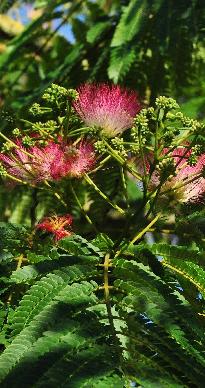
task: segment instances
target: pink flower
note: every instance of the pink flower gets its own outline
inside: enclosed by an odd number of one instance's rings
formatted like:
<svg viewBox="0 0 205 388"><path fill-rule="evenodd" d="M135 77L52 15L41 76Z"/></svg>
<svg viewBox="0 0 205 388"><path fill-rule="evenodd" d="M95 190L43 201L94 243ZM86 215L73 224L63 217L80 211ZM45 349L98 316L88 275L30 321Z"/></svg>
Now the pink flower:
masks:
<svg viewBox="0 0 205 388"><path fill-rule="evenodd" d="M18 139L16 143L17 147L10 151L8 155L0 154L0 160L3 164L9 174L23 181L34 184L39 183L45 180L50 180L50 181L62 179L62 178L67 176L74 177L80 177L92 168L95 162L95 156L92 144L84 141L77 145L49 141L47 145L43 147L36 145L27 149L23 148L21 141Z"/></svg>
<svg viewBox="0 0 205 388"><path fill-rule="evenodd" d="M162 186L160 191L161 195L169 196L170 195L172 199L174 194L174 198L179 202L185 203L198 201L202 198L205 193L205 180L202 176L202 173L205 166L205 154L198 157L197 163L193 166L188 165L188 159L191 154L191 150L187 150L186 146L174 150L170 155L171 158L173 158L175 167L175 174L171 176ZM153 190L159 185L160 181L159 172L154 172L151 176L150 185L150 189ZM162 154L166 155L169 150L165 148ZM149 172L149 166L148 169Z"/></svg>
<svg viewBox="0 0 205 388"><path fill-rule="evenodd" d="M58 144L51 141L44 147L35 146L28 148L24 148L20 140L17 140L16 143L17 147L10 151L8 155L0 154L0 159L9 174L22 180L29 183L38 183L44 180L49 179L47 180L59 179L62 175L64 171L63 155L63 151L62 147Z"/></svg>
<svg viewBox="0 0 205 388"><path fill-rule="evenodd" d="M91 143L83 142L84 141L80 142L79 146L68 145L65 150L65 157L67 161L67 171L66 175L68 175L72 177L81 177L83 174L92 169L95 163L96 159L93 146Z"/></svg>
<svg viewBox="0 0 205 388"><path fill-rule="evenodd" d="M68 215L61 216L45 217L36 227L36 229L38 229L46 231L55 235L54 236L55 241L58 241L63 238L71 235L72 233L70 229L71 225L72 225L73 219L71 215L67 214Z"/></svg>
<svg viewBox="0 0 205 388"><path fill-rule="evenodd" d="M79 95L78 99L73 102L73 106L83 121L89 126L98 128L102 130L102 133L109 137L113 137L124 132L124 131L132 126L135 115L140 111L141 107L136 92L128 90L119 86L102 83L103 84L85 84L79 87L78 91Z"/></svg>

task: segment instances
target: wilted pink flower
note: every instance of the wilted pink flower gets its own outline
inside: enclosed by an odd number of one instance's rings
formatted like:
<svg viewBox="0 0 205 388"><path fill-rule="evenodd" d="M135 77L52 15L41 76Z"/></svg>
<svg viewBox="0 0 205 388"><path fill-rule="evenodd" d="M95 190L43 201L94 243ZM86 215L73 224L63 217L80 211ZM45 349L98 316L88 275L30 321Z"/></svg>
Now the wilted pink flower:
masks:
<svg viewBox="0 0 205 388"><path fill-rule="evenodd" d="M79 177L92 168L95 162L94 150L92 144L86 142L82 142L78 145L69 144L50 141L45 147L35 146L25 149L19 140L16 143L18 148L14 148L8 155L0 154L0 159L9 174L29 183L35 184L47 180L58 180L66 176Z"/></svg>
<svg viewBox="0 0 205 388"><path fill-rule="evenodd" d="M36 229L38 229L46 231L55 235L55 241L57 241L72 234L70 228L72 224L73 220L72 216L69 214L62 216L45 217L38 225L37 223Z"/></svg>
<svg viewBox="0 0 205 388"><path fill-rule="evenodd" d="M164 186L168 185L167 186L167 190L169 187L176 191L177 195L179 201L184 202L195 202L199 200L205 193L205 180L202 176L202 172L205 166L205 154L198 157L197 163L193 166L188 165L187 160L190 155L191 155L191 151L184 148L178 148L171 154L175 162L176 168L176 175L171 178ZM166 191L166 187L164 187L163 191Z"/></svg>
<svg viewBox="0 0 205 388"><path fill-rule="evenodd" d="M192 151L186 147L190 146L186 143L186 146L176 149L171 153L166 148L162 151L161 156L167 156L174 162L173 165L175 171L163 182L160 178L160 169L155 169L151 174L148 184L148 189L152 192L160 187L160 193L157 193L159 197L167 198L171 204L172 200L184 203L201 201L205 193L205 180L204 176L205 160L205 154L199 156L196 164L192 166L188 165L188 160L192 153ZM145 167L145 172L141 158L133 159L130 161L136 165L138 172L142 175L150 173L152 164L154 160L154 156L152 152L150 152L144 157ZM141 182L137 183L141 185Z"/></svg>
<svg viewBox="0 0 205 388"><path fill-rule="evenodd" d="M84 122L89 126L98 128L102 130L102 133L109 137L113 137L121 133L132 126L135 115L140 111L141 107L136 92L128 90L119 86L102 83L103 84L85 84L79 87L78 91L79 95L78 99L72 104Z"/></svg>
<svg viewBox="0 0 205 388"><path fill-rule="evenodd" d="M170 155L171 158L173 158L175 167L175 175L172 175L162 186L160 191L162 195L169 195L175 194L175 199L181 202L187 203L188 202L195 202L201 199L205 192L205 180L202 176L202 173L205 166L205 154L198 157L197 163L193 166L188 165L187 161L191 154L191 150L187 150L186 146L174 150ZM154 189L158 186L160 182L160 178L158 173L154 172L151 177L150 184L150 189ZM169 150L164 148L163 154L166 155Z"/></svg>

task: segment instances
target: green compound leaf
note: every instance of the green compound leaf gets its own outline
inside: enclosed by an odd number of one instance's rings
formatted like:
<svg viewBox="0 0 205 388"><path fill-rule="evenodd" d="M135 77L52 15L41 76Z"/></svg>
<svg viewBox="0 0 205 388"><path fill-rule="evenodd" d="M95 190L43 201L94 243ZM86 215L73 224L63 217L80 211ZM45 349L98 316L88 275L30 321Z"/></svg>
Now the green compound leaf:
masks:
<svg viewBox="0 0 205 388"><path fill-rule="evenodd" d="M94 43L102 36L111 25L112 24L108 21L104 21L106 22L101 22L97 23L90 28L87 33L87 40L88 42L93 44Z"/></svg>
<svg viewBox="0 0 205 388"><path fill-rule="evenodd" d="M147 7L148 5L147 0L131 0L128 6L124 8L121 18L117 26L111 43L111 47L115 47L120 46L130 41L138 34L141 29L147 18Z"/></svg>
<svg viewBox="0 0 205 388"><path fill-rule="evenodd" d="M122 47L117 47L112 49L111 53L110 62L108 70L108 74L110 79L114 82L116 83L120 81L128 72L136 57L136 53L135 48L131 47L129 47L129 45L120 46Z"/></svg>

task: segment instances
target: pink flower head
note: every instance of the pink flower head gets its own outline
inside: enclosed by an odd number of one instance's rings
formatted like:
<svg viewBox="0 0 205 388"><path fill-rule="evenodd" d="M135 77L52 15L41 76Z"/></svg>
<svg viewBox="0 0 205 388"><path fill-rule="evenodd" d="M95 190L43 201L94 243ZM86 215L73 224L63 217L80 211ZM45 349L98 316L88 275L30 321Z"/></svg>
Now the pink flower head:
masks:
<svg viewBox="0 0 205 388"><path fill-rule="evenodd" d="M36 145L27 149L23 148L21 141L17 139L16 146L8 155L4 154L0 154L0 160L3 164L9 174L28 183L36 184L45 180L58 180L67 176L79 177L92 168L94 164L95 160L93 145L87 142L82 142L78 145L75 145L51 141L44 147Z"/></svg>
<svg viewBox="0 0 205 388"><path fill-rule="evenodd" d="M17 146L18 144L19 148L14 148L14 150L9 152L9 156L3 153L0 154L0 160L6 169L8 173L9 174L13 176L23 180L27 182L30 182L34 180L37 176L38 175L37 170L35 163L32 163L29 155L25 153L26 151L22 145L21 147L18 141Z"/></svg>
<svg viewBox="0 0 205 388"><path fill-rule="evenodd" d="M55 241L58 241L63 238L71 235L72 233L70 229L71 225L72 225L73 219L71 215L67 214L68 215L61 216L45 217L36 227L36 229L38 229L46 231L53 234L54 236Z"/></svg>
<svg viewBox="0 0 205 388"><path fill-rule="evenodd" d="M9 174L29 183L38 183L46 179L51 180L60 178L64 172L63 153L63 148L58 144L51 141L47 145L43 147L35 146L28 148L24 148L20 140L17 140L16 143L17 147L10 151L8 155L0 154L0 159L4 166L7 170Z"/></svg>
<svg viewBox="0 0 205 388"><path fill-rule="evenodd" d="M105 135L109 137L113 137L124 132L124 131L132 126L134 116L141 110L141 106L138 100L138 97L135 91L130 91L119 86L102 83L103 84L85 84L79 87L78 91L79 95L78 99L73 102L73 106L81 118L88 126L100 128Z"/></svg>

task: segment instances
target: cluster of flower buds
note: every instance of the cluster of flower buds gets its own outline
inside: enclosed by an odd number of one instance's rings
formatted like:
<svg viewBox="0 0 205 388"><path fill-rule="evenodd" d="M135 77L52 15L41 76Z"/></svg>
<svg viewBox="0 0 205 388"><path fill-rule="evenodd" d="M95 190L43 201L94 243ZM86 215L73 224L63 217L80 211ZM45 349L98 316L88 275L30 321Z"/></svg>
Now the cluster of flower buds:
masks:
<svg viewBox="0 0 205 388"><path fill-rule="evenodd" d="M60 86L55 84L51 84L51 85L46 91L43 95L42 98L51 104L64 100L65 100L68 95L68 92L66 88Z"/></svg>
<svg viewBox="0 0 205 388"><path fill-rule="evenodd" d="M29 113L35 117L41 116L52 112L52 108L48 107L41 106L39 103L35 103L30 107L29 112Z"/></svg>
<svg viewBox="0 0 205 388"><path fill-rule="evenodd" d="M139 149L139 142L143 145L147 144L151 139L152 133L150 127L150 115L148 109L142 109L140 113L138 114L134 120L134 125L132 128L131 133L131 137ZM151 118L152 120L154 117L154 111L153 114Z"/></svg>
<svg viewBox="0 0 205 388"><path fill-rule="evenodd" d="M55 132L57 130L58 126L57 122L54 120L48 120L45 122L43 122L39 121L34 123L33 122L31 126L32 132L36 132L40 134L47 133L49 134Z"/></svg>
<svg viewBox="0 0 205 388"><path fill-rule="evenodd" d="M126 159L127 155L127 151L125 150L123 138L118 137L114 137L113 139L112 137L111 143L113 146L113 148L117 150L121 156L125 157Z"/></svg>
<svg viewBox="0 0 205 388"><path fill-rule="evenodd" d="M192 119L186 116L181 112L176 112L176 117L182 124L184 128L196 134L202 134L203 136L205 126L203 123L198 121L194 119Z"/></svg>
<svg viewBox="0 0 205 388"><path fill-rule="evenodd" d="M179 109L179 106L177 102L172 98L167 97L163 96L159 96L161 97L156 98L155 104L157 108L165 110L174 110Z"/></svg>

